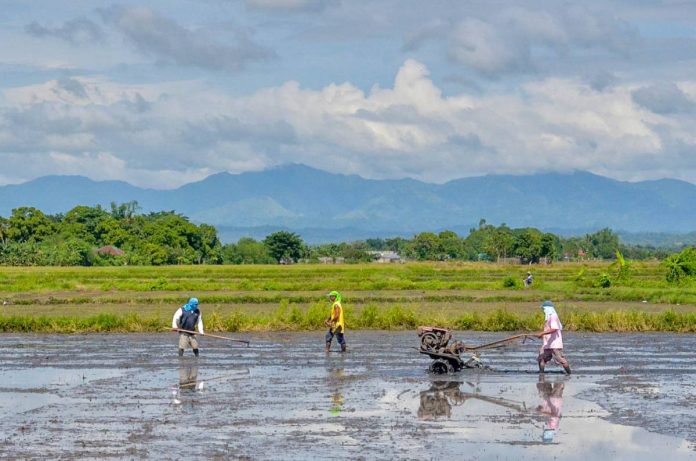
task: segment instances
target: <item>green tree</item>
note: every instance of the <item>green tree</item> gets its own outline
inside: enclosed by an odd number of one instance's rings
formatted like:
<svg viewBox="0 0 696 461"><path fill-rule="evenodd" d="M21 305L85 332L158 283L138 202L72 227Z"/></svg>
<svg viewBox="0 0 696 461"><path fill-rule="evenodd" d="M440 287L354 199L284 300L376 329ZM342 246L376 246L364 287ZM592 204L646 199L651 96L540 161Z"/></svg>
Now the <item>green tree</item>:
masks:
<svg viewBox="0 0 696 461"><path fill-rule="evenodd" d="M102 221L110 219L110 215L99 206L94 207L82 206L77 206L66 213L62 220L60 228L60 233L67 236L74 237L96 244L100 236L98 229Z"/></svg>
<svg viewBox="0 0 696 461"><path fill-rule="evenodd" d="M7 232L9 228L9 223L7 219L1 216L0 217L0 245L2 245L6 244L8 239Z"/></svg>
<svg viewBox="0 0 696 461"><path fill-rule="evenodd" d="M8 222L7 238L17 242L40 241L55 232L54 224L51 219L38 209L31 207L21 207L13 210Z"/></svg>
<svg viewBox="0 0 696 461"><path fill-rule="evenodd" d="M121 220L131 220L137 213L137 211L141 209L137 201L129 201L129 202L118 204L115 202L111 202L111 215L115 218Z"/></svg>
<svg viewBox="0 0 696 461"><path fill-rule="evenodd" d="M615 257L615 253L619 248L619 236L607 228L605 228L592 234L586 235L586 240L590 247L589 253L594 257L605 259L611 259Z"/></svg>
<svg viewBox="0 0 696 461"><path fill-rule="evenodd" d="M529 228L517 230L514 241L514 254L522 258L523 262L533 263L538 262L542 254L542 233L536 229Z"/></svg>
<svg viewBox="0 0 696 461"><path fill-rule="evenodd" d="M222 251L223 262L229 264L269 264L275 261L268 251L268 249L264 243L259 242L252 238L240 238L236 244L228 244L223 246Z"/></svg>
<svg viewBox="0 0 696 461"><path fill-rule="evenodd" d="M440 240L437 235L431 232L422 232L414 237L410 245L409 254L419 260L440 260L443 256L442 248L440 242Z"/></svg>
<svg viewBox="0 0 696 461"><path fill-rule="evenodd" d="M512 253L515 242L511 229L504 224L503 223L500 227L496 228L492 226L482 229L485 234L484 241L484 249L487 254L494 256L496 260L507 257Z"/></svg>
<svg viewBox="0 0 696 461"><path fill-rule="evenodd" d="M461 259L465 253L462 239L453 231L445 230L438 235L442 251L449 259Z"/></svg>
<svg viewBox="0 0 696 461"><path fill-rule="evenodd" d="M696 277L696 248L687 248L681 252L670 256L661 263L667 269L666 280L671 283L678 283L687 278L691 278Z"/></svg>
<svg viewBox="0 0 696 461"><path fill-rule="evenodd" d="M544 233L541 237L541 257L547 257L553 260L557 260L561 252L561 243L560 238L553 234L549 233Z"/></svg>
<svg viewBox="0 0 696 461"><path fill-rule="evenodd" d="M300 237L294 233L286 231L278 231L267 236L263 241L267 248L270 255L279 263L297 262L302 257L304 248L304 243Z"/></svg>

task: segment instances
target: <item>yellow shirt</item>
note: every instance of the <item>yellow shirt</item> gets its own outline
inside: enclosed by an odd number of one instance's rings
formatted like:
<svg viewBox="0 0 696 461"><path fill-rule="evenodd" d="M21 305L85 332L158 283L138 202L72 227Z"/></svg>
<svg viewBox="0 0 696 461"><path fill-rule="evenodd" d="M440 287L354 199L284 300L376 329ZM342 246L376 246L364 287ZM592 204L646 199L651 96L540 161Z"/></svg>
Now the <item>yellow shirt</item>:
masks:
<svg viewBox="0 0 696 461"><path fill-rule="evenodd" d="M330 318L334 320L334 310L337 306L339 310L338 318L335 322L331 329L332 332L336 332L340 328L340 332L345 333L345 326L343 309L340 303L337 301L332 305L331 310Z"/></svg>

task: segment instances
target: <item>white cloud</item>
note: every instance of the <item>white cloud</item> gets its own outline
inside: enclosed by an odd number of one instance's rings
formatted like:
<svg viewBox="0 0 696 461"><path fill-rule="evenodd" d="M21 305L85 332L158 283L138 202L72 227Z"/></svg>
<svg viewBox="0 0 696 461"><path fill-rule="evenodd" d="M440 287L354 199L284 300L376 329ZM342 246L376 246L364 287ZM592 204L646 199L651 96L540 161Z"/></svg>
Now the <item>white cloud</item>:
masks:
<svg viewBox="0 0 696 461"><path fill-rule="evenodd" d="M422 63L408 59L398 71L390 88L375 87L366 93L350 83L332 84L316 90L303 88L295 81L245 96L233 96L197 81L144 85L126 85L95 77L78 77L4 91L4 106L0 107L0 152L7 181L55 172L89 175L98 179L122 179L144 186L173 187L219 170L246 171L291 162L376 178L409 176L430 181L443 181L459 177L491 173L529 173L538 171L583 169L623 179L650 178L673 167L673 176L696 181L696 171L687 167L690 148L696 146L692 114L680 113L675 116L651 112L635 102L635 92L646 84L616 84L598 91L580 79L543 79L526 84L515 90L483 94L444 95ZM696 82L679 82L685 96L696 92Z"/></svg>

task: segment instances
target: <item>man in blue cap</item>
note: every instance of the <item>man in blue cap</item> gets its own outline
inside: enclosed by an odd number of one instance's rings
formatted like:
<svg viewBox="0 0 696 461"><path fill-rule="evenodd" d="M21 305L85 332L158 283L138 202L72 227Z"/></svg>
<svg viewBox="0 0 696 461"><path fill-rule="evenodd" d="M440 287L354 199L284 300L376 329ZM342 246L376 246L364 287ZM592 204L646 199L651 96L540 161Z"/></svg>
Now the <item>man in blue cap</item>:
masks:
<svg viewBox="0 0 696 461"><path fill-rule="evenodd" d="M571 372L570 366L563 354L562 325L552 302L547 300L543 303L541 307L544 312L545 316L544 330L535 336L542 338L543 343L538 356L539 373L544 373L545 365L553 359L562 366L566 373L570 376Z"/></svg>
<svg viewBox="0 0 696 461"><path fill-rule="evenodd" d="M199 334L204 334L202 316L198 307L199 303L198 299L194 297L189 299L189 301L175 312L172 323L172 329L179 329L193 332L197 328ZM187 347L191 347L195 356L198 357L199 355L198 343L194 334L179 331L179 356L183 356L184 351Z"/></svg>

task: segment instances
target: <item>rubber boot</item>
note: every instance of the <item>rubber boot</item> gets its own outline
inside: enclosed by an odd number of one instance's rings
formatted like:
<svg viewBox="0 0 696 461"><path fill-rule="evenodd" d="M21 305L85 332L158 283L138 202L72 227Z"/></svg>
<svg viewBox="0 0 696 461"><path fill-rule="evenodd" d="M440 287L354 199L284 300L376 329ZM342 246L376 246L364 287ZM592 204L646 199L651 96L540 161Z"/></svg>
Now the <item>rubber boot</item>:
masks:
<svg viewBox="0 0 696 461"><path fill-rule="evenodd" d="M542 374L543 374L545 369L545 365L541 363L540 362L538 366L539 368L539 373Z"/></svg>
<svg viewBox="0 0 696 461"><path fill-rule="evenodd" d="M568 374L566 375L571 375L571 370L570 366L567 366L563 367L565 371Z"/></svg>
<svg viewBox="0 0 696 461"><path fill-rule="evenodd" d="M325 348L325 352L329 353L330 352L330 348L331 344L330 342L327 342Z"/></svg>
<svg viewBox="0 0 696 461"><path fill-rule="evenodd" d="M184 349L180 349L182 348L178 349L178 353L179 357L182 357L184 353Z"/></svg>
<svg viewBox="0 0 696 461"><path fill-rule="evenodd" d="M197 349L193 349L193 352L196 357L200 356L199 355L199 350Z"/></svg>
<svg viewBox="0 0 696 461"><path fill-rule="evenodd" d="M347 348L347 345L346 344L342 344L341 347L341 352L346 352Z"/></svg>

